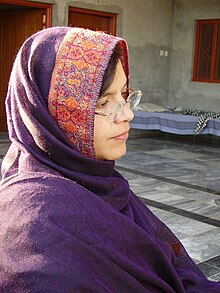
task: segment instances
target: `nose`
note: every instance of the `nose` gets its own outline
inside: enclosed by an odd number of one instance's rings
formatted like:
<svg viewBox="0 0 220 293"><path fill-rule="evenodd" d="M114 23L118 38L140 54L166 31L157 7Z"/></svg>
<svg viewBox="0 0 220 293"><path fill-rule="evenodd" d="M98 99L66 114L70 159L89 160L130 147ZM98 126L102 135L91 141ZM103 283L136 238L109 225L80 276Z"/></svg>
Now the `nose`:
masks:
<svg viewBox="0 0 220 293"><path fill-rule="evenodd" d="M121 114L115 122L118 123L123 122L121 121L126 121L130 122L134 117L134 114L130 107L130 103L129 102L125 104L121 111L122 111Z"/></svg>

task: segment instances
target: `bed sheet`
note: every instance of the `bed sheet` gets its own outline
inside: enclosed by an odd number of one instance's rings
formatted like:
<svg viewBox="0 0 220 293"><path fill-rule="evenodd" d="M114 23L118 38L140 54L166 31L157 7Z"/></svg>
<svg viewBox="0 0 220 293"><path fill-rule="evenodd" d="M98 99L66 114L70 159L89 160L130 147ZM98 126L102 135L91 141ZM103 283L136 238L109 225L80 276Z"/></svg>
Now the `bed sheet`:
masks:
<svg viewBox="0 0 220 293"><path fill-rule="evenodd" d="M172 114L168 112L152 112L138 111L134 111L134 119L130 122L131 128L135 129L150 130L159 130L164 132L176 134L181 135L194 135L197 125L199 118L199 116L186 115ZM210 134L220 136L220 119L216 118L208 121L206 126L201 130L200 134Z"/></svg>

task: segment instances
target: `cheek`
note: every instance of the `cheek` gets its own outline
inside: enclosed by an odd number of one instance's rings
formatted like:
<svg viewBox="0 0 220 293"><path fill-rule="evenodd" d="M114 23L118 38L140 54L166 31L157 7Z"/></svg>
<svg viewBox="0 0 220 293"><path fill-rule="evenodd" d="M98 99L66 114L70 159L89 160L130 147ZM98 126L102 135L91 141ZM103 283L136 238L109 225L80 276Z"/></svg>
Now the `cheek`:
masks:
<svg viewBox="0 0 220 293"><path fill-rule="evenodd" d="M97 122L95 119L94 128L94 143L95 155L96 159L105 160L116 160L118 159L126 153L126 144L127 143L118 141L112 138L115 132L117 131L114 131L113 126L112 124L106 123L97 119Z"/></svg>
<svg viewBox="0 0 220 293"><path fill-rule="evenodd" d="M100 149L104 148L104 146L109 139L111 135L111 128L109 124L102 120L97 118L97 119L94 120L94 146L96 154Z"/></svg>
<svg viewBox="0 0 220 293"><path fill-rule="evenodd" d="M97 143L105 140L106 138L107 140L107 132L108 134L110 130L109 125L108 125L104 122L100 120L102 119L95 119L94 124L94 143Z"/></svg>

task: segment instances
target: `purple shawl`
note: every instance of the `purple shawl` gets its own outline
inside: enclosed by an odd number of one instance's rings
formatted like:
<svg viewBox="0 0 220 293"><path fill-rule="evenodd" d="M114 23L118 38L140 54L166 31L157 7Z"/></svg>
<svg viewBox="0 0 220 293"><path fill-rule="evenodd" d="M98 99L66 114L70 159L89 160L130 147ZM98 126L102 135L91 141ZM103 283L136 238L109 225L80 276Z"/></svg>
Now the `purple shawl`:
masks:
<svg viewBox="0 0 220 293"><path fill-rule="evenodd" d="M220 292L220 284L208 281L192 261L179 241L165 225L132 193L127 182L114 168L114 162L97 160L80 150L85 145L83 140L76 146L48 110L48 98L51 87L50 83L59 49L66 35L73 32L71 28L55 27L37 33L25 42L18 54L12 71L6 103L9 133L12 143L2 165L2 173L3 179L0 186L0 292L37 292L57 293L64 292L136 292L201 292ZM122 40L113 36L105 36L108 54L103 69L106 65L115 43ZM102 84L97 84L98 88L90 97L94 102ZM91 117L95 116L91 105ZM100 33L96 33L96 38L101 38ZM92 148L92 137L90 146Z"/></svg>

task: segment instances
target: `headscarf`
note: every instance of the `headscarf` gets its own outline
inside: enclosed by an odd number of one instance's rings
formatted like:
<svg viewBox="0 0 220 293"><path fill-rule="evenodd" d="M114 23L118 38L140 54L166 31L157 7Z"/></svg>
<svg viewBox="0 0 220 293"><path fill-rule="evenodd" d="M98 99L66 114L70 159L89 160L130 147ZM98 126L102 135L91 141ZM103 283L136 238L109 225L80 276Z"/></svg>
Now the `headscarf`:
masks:
<svg viewBox="0 0 220 293"><path fill-rule="evenodd" d="M93 144L94 124L94 111L101 87L104 74L114 47L119 42L122 48L122 56L123 66L128 79L128 65L127 46L124 40L114 37L108 35L103 33L75 28L69 31L62 42L56 57L56 62L52 77L48 106L51 114L60 127L74 145L84 154L93 158L95 153Z"/></svg>
<svg viewBox="0 0 220 293"><path fill-rule="evenodd" d="M110 58L116 44L120 43L122 51L122 63L128 80L129 77L127 44L123 39L103 33L79 28L55 27L38 32L27 40L20 49L14 64L10 79L6 103L7 118L9 137L12 142L10 149L2 165L3 179L19 170L19 159L33 157L45 165L54 169L65 177L70 179L100 195L104 195L106 200L112 201L116 196L117 209L122 208L127 203L128 185L114 169L114 161L102 161L94 159L95 154L93 141L94 133L94 113L96 104L102 84L102 80ZM115 186L125 186L124 196L118 195Z"/></svg>
<svg viewBox="0 0 220 293"><path fill-rule="evenodd" d="M39 32L28 39L20 49L14 64L10 80L6 103L9 134L12 144L3 162L3 179L0 185L0 292L36 293L85 292L133 292L137 293L152 292L182 293L186 292L211 293L220 292L220 284L208 281L192 261L182 245L172 232L132 193L126 180L115 170L113 161L102 161L94 159L93 131L94 123L94 108L99 95L104 73L115 45L120 42L122 49L122 63L128 78L128 59L125 41L113 36L81 29L61 27L55 27Z"/></svg>

